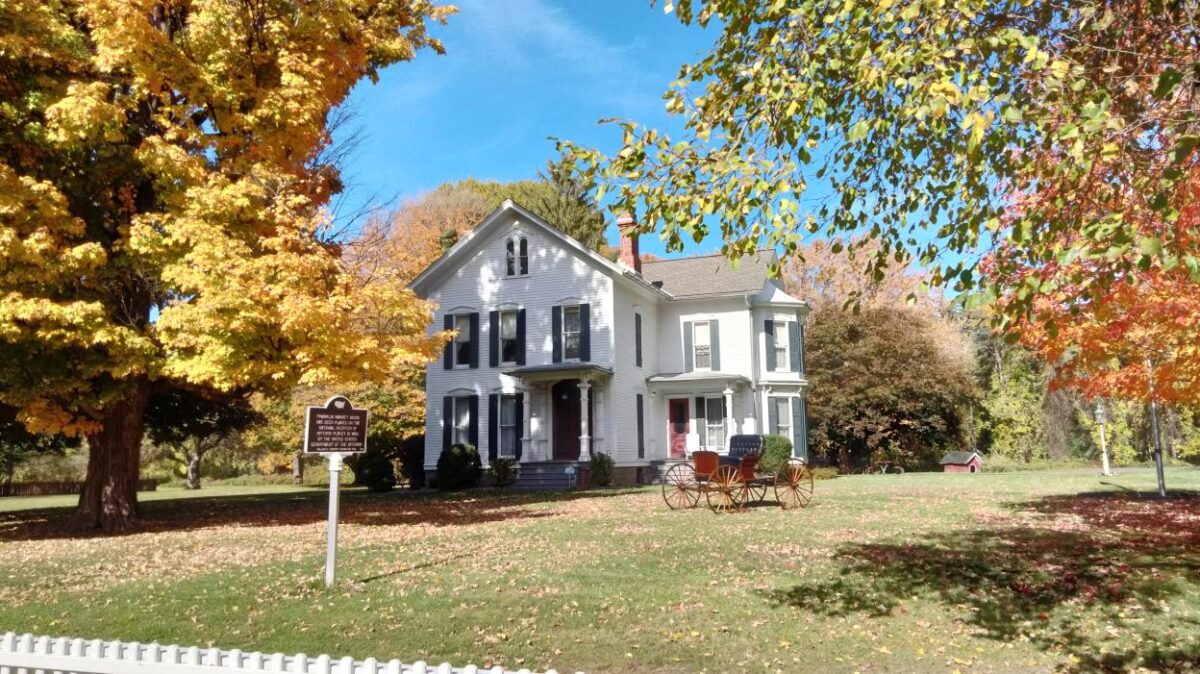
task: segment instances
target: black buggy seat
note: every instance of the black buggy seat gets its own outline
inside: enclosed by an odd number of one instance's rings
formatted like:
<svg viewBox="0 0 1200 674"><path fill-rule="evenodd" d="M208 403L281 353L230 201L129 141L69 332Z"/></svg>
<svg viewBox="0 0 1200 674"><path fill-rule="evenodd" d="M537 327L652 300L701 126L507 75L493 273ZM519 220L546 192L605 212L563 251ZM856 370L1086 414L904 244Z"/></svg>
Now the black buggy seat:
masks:
<svg viewBox="0 0 1200 674"><path fill-rule="evenodd" d="M720 464L725 465L739 465L744 457L761 455L765 447L765 436L748 434L739 434L730 436L728 443L728 453L720 458Z"/></svg>

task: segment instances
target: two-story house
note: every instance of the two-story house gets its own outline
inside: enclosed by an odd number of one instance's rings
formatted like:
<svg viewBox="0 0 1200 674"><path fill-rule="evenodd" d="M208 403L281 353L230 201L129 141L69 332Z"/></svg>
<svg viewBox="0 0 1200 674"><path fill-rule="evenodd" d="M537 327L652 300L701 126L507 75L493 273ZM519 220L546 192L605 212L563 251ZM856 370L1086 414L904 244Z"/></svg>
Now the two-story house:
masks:
<svg viewBox="0 0 1200 674"><path fill-rule="evenodd" d="M734 264L719 255L642 262L632 217L620 218L621 252L618 262L610 261L508 200L411 282L414 291L438 305L436 327L456 331L440 362L428 367L426 385L426 470L435 470L440 451L458 442L476 446L485 464L501 456L518 459L526 486L537 486L537 475L563 475L563 463L586 462L594 451L610 454L623 481L651 479L661 464L701 448L725 451L727 437L737 433L771 433L792 438L795 456L807 458L804 358L804 321L809 306L786 293L767 273L774 253L765 251Z"/></svg>

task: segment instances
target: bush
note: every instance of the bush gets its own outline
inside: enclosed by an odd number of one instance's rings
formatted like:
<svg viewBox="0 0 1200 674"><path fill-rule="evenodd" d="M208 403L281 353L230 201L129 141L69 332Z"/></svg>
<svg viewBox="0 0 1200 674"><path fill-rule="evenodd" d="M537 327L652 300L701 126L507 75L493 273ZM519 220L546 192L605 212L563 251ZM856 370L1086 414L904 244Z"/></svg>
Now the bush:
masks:
<svg viewBox="0 0 1200 674"><path fill-rule="evenodd" d="M604 487L612 484L614 473L614 463L612 459L608 454L601 452L597 452L592 454L589 464L589 479L592 486Z"/></svg>
<svg viewBox="0 0 1200 674"><path fill-rule="evenodd" d="M814 480L826 480L838 477L839 471L837 467L833 466L825 466L811 467L810 467Z"/></svg>
<svg viewBox="0 0 1200 674"><path fill-rule="evenodd" d="M451 491L460 490L477 486L482 476L482 464L475 446L467 444L455 444L442 452L438 460L437 468L438 476L438 489L445 491Z"/></svg>
<svg viewBox="0 0 1200 674"><path fill-rule="evenodd" d="M765 473L776 474L792 457L793 444L787 437L775 435L766 435L765 440L765 446L763 455L759 462L760 470Z"/></svg>
<svg viewBox="0 0 1200 674"><path fill-rule="evenodd" d="M425 453L425 436L421 434L408 437L402 443L399 457L401 476L408 481L410 489L420 489L426 486L424 465Z"/></svg>
<svg viewBox="0 0 1200 674"><path fill-rule="evenodd" d="M493 486L500 487L507 487L514 483L517 479L519 466L515 459L507 458L499 458L491 462L489 470Z"/></svg>
<svg viewBox="0 0 1200 674"><path fill-rule="evenodd" d="M368 450L361 458L354 469L358 483L364 486L370 491L380 493L390 491L395 487L397 481L394 464L382 451Z"/></svg>
<svg viewBox="0 0 1200 674"><path fill-rule="evenodd" d="M354 484L364 486L374 492L386 492L394 488L397 482L393 460L401 453L402 439L391 432L383 431L370 434L367 444L368 450L364 453L352 455L346 459L345 463L354 473Z"/></svg>

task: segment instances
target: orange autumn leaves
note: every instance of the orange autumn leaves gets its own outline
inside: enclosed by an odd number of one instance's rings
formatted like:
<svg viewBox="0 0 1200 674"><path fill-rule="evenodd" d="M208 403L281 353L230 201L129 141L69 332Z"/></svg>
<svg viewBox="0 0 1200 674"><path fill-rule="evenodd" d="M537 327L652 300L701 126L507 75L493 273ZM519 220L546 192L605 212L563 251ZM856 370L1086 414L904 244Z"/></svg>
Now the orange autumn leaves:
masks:
<svg viewBox="0 0 1200 674"><path fill-rule="evenodd" d="M1102 255L1075 255L1036 267L1008 267L1006 281L1009 288L1040 287L1044 292L1027 318L1010 328L1023 343L1056 367L1058 383L1074 388L1090 398L1147 399L1152 371L1157 400L1182 403L1200 402L1200 285L1195 280L1187 259L1173 260L1157 255L1157 241L1170 240L1176 250L1200 251L1200 169L1193 168L1181 187L1184 206L1175 222L1146 219L1130 228L1144 255L1133 269L1119 270L1119 261ZM1109 275L1113 279L1094 300L1085 300L1082 286ZM1001 245L984 266L991 274L1004 267L1005 248ZM999 299L1000 304L1013 300L1016 290ZM1065 236L1060 249L1067 250L1072 242Z"/></svg>

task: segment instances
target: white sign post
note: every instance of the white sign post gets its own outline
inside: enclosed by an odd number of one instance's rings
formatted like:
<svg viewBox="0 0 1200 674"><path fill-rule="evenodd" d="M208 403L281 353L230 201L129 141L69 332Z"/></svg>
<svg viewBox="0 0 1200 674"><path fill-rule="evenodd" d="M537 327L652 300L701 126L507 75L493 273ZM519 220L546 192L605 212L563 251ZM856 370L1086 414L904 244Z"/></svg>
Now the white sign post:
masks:
<svg viewBox="0 0 1200 674"><path fill-rule="evenodd" d="M325 572L326 587L332 587L336 579L336 552L338 532L340 478L344 457L348 454L365 452L369 414L367 410L355 410L348 399L342 396L334 396L322 407L308 407L306 411L304 446L304 453L325 455L329 461L330 490L327 535L327 552Z"/></svg>

